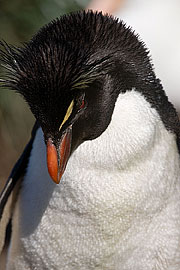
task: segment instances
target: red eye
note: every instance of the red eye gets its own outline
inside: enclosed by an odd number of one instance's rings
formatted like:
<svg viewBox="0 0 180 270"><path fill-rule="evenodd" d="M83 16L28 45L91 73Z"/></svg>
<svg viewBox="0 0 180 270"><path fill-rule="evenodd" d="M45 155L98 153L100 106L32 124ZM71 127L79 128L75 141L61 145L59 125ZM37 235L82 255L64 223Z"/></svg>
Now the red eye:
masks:
<svg viewBox="0 0 180 270"><path fill-rule="evenodd" d="M80 109L83 109L85 105L84 99L82 99L82 103L81 104Z"/></svg>

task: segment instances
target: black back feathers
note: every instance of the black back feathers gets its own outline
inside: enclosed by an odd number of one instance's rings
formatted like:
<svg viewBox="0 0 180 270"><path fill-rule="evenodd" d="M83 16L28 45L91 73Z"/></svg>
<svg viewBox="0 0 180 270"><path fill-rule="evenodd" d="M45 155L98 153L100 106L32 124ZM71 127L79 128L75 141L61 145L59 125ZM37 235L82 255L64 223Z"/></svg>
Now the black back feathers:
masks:
<svg viewBox="0 0 180 270"><path fill-rule="evenodd" d="M32 131L32 135L30 140L26 146L22 154L12 170L10 175L8 178L3 190L2 191L0 195L0 254L1 254L3 247L5 239L6 227L12 217L15 205L19 191L20 186L24 176L29 160L30 153L32 149L32 146L36 132L39 126L37 122L36 122Z"/></svg>

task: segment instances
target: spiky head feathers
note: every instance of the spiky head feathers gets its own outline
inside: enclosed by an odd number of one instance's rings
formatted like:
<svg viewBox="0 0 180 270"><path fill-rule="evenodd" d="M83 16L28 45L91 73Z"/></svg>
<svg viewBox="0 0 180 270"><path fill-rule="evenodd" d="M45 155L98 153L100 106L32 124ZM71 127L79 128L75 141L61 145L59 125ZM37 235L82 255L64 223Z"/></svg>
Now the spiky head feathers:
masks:
<svg viewBox="0 0 180 270"><path fill-rule="evenodd" d="M119 51L121 51L122 61L126 62L127 54L132 58L132 53L138 62L143 58L148 63L147 51L130 30L126 28L124 24L108 16L104 16L100 13L84 12L81 12L65 16L53 21L42 29L33 37L31 41L20 48L13 47L1 42L1 45L4 49L0 51L0 57L7 70L7 75L6 79L1 81L3 85L19 92L25 98L34 114L43 126L47 122L47 118L51 120L59 117L65 113L69 104L81 89L85 89L89 84L95 80L101 80L108 73L116 69L116 55L119 59ZM56 121L51 121L55 124L54 129L57 129ZM136 50L132 49L135 46Z"/></svg>

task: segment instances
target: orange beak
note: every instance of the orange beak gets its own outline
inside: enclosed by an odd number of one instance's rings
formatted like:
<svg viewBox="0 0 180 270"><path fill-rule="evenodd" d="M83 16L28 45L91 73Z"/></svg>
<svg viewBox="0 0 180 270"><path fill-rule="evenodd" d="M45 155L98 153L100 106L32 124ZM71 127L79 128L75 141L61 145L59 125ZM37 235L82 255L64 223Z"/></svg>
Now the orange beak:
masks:
<svg viewBox="0 0 180 270"><path fill-rule="evenodd" d="M47 163L48 171L53 181L58 185L64 172L70 155L71 145L72 131L72 127L68 127L63 135L62 135L59 147L58 146L58 150L53 143L52 139L50 138L48 139L47 144Z"/></svg>

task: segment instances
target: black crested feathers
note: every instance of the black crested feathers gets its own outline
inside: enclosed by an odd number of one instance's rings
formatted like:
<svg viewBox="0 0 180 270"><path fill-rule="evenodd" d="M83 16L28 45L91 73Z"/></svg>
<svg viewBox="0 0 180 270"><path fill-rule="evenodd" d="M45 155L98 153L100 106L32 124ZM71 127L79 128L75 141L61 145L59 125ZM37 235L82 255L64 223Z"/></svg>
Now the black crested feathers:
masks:
<svg viewBox="0 0 180 270"><path fill-rule="evenodd" d="M147 53L143 46L125 25L121 22L119 23L111 17L104 16L100 13L93 14L92 12L80 12L74 14L66 15L53 21L42 29L33 37L31 41L20 48L1 43L5 50L0 52L2 62L6 65L7 73L5 81L1 84L15 90L22 94L30 106L32 111L42 125L49 117L49 121L64 114L75 93L75 89L85 86L96 78L101 79L101 74L105 74L107 70L112 64L112 60L119 49L124 55L123 48L127 48L130 55L133 46L135 47L136 57L146 59L148 64ZM61 104L61 100L67 102Z"/></svg>
<svg viewBox="0 0 180 270"><path fill-rule="evenodd" d="M114 91L124 92L133 88L142 93L150 103L159 113L166 127L174 132L180 137L179 121L174 107L169 103L160 83L156 78L149 60L148 51L144 45L132 31L122 21L118 22L114 17L104 16L100 13L95 13L91 12L78 12L63 16L42 27L38 33L27 43L23 47L18 48L2 43L1 44L4 49L0 51L0 57L7 70L7 75L5 81L1 80L2 85L15 90L22 94L29 105L32 111L42 126L48 126L51 131L57 130L72 99L76 96L78 91L85 88L95 80L99 81L103 81L106 74L114 79Z"/></svg>

